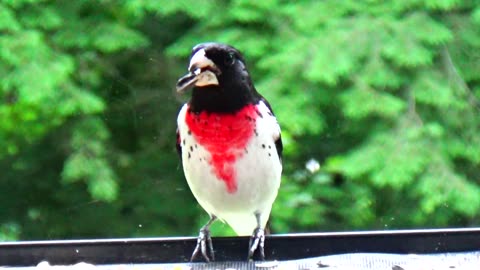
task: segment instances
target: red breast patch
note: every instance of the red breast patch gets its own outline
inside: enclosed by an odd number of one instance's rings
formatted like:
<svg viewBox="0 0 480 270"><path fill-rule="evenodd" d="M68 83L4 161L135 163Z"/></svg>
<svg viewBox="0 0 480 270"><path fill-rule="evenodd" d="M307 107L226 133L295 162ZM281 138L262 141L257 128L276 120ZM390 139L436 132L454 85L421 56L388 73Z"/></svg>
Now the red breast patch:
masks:
<svg viewBox="0 0 480 270"><path fill-rule="evenodd" d="M187 111L186 116L186 123L197 142L205 148L211 155L209 162L212 165L214 174L220 179L225 182L228 193L234 193L237 189L236 173L234 166L235 161L245 153L247 144L252 137L255 131L255 123L256 117L260 114L255 105L248 105L241 110L235 113L225 114L201 112L197 114Z"/></svg>

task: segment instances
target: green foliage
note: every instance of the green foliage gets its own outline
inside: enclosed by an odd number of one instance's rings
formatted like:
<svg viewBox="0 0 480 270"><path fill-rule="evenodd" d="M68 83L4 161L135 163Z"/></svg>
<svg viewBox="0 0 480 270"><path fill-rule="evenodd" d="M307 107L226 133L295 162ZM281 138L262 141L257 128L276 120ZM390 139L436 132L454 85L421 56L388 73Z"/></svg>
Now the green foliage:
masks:
<svg viewBox="0 0 480 270"><path fill-rule="evenodd" d="M176 115L181 102L173 90L176 79L183 74L191 47L199 42L218 41L234 45L244 53L256 87L270 102L280 122L285 147L283 184L272 212L272 230L276 232L458 226L478 225L480 208L480 7L477 1L460 0L324 1L193 1L160 1L148 0L93 1L0 0L0 191L0 240L56 238L151 236L193 234L207 218L194 200L185 182L179 160L174 148ZM321 170L312 172L303 167L312 158L320 162ZM217 234L232 234L228 226L216 224L213 229Z"/></svg>
<svg viewBox="0 0 480 270"><path fill-rule="evenodd" d="M94 199L109 201L115 200L118 196L118 188L116 176L108 163L106 155L105 143L109 138L109 133L104 124L99 118L90 118L77 123L73 130L73 134L71 140L71 153L65 162L62 177L63 182L69 183L84 179L88 185L88 189Z"/></svg>
<svg viewBox="0 0 480 270"><path fill-rule="evenodd" d="M0 241L13 241L18 239L19 235L19 225L14 223L3 223L0 227Z"/></svg>

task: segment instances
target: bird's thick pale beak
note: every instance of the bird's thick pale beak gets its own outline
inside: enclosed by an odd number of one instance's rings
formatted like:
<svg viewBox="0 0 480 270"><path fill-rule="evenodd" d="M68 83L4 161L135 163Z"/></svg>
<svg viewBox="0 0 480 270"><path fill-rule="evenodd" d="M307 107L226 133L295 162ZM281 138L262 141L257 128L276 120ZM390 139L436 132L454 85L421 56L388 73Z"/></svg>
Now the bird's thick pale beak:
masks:
<svg viewBox="0 0 480 270"><path fill-rule="evenodd" d="M189 73L182 77L178 80L176 85L176 89L178 93L182 93L189 89L190 88L196 83L198 79L198 75L190 72Z"/></svg>
<svg viewBox="0 0 480 270"><path fill-rule="evenodd" d="M205 50L203 49L195 53L192 57L190 61L189 69L189 73L182 77L177 81L176 89L178 93L182 93L194 86L199 86L218 85L217 75L221 74L219 70L213 62L205 56Z"/></svg>

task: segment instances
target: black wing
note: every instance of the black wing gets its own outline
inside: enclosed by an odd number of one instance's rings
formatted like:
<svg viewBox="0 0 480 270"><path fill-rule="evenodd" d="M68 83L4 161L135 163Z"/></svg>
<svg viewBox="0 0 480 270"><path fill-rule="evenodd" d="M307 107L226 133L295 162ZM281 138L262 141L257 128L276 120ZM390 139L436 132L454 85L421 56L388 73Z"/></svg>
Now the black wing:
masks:
<svg viewBox="0 0 480 270"><path fill-rule="evenodd" d="M181 159L182 154L181 156L181 141L180 134L178 129L177 127L176 134L176 148L178 153Z"/></svg>
<svg viewBox="0 0 480 270"><path fill-rule="evenodd" d="M279 156L281 162L282 160L283 145L281 137L281 134L278 139L275 142L276 147L278 156Z"/></svg>

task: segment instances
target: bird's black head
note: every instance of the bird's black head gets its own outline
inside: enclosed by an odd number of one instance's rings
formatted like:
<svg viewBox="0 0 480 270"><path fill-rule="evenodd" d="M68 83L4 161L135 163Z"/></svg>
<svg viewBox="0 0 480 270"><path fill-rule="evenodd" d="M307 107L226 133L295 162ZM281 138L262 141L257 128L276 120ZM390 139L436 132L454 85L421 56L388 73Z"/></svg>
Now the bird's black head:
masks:
<svg viewBox="0 0 480 270"><path fill-rule="evenodd" d="M243 57L239 51L231 46L218 43L203 43L193 47L188 69L189 73L178 80L177 85L177 92L185 92L188 88L193 88L192 98L190 102L190 106L192 110L197 112L205 110L211 112L234 112L240 109L247 104L258 102L259 96L252 83L244 61Z"/></svg>

